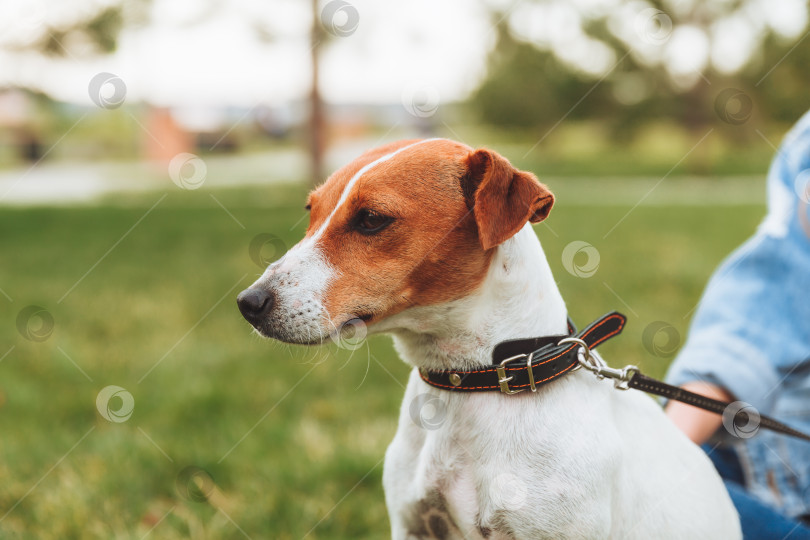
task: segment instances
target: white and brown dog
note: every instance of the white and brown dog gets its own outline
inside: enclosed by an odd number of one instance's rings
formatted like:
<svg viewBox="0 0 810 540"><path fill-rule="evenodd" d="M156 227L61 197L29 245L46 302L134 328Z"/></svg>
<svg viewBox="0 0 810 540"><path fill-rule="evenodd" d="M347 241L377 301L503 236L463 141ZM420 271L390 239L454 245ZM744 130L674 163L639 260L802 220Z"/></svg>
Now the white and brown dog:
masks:
<svg viewBox="0 0 810 540"><path fill-rule="evenodd" d="M443 139L398 142L373 149L339 170L309 196L310 222L305 237L237 298L240 310L261 335L296 344L320 344L358 319L364 321L370 333L390 332L403 359L414 367L406 390L397 433L385 456L384 485L393 538L514 538L733 539L741 537L738 516L720 479L705 454L674 427L653 400L639 391L618 392L583 369L573 372L534 393L450 393L425 384L416 368L433 370L466 369L490 364L494 346L503 339L565 334L567 312L532 224L548 217L554 197L532 174L516 170L499 154ZM443 422L428 429L412 417L411 404L428 400L442 408Z"/></svg>

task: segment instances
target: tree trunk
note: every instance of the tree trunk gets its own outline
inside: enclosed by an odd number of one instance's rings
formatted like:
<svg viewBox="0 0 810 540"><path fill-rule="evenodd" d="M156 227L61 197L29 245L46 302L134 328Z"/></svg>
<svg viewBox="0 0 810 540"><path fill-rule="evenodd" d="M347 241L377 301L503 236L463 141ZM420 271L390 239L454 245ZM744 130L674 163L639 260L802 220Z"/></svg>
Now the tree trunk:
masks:
<svg viewBox="0 0 810 540"><path fill-rule="evenodd" d="M310 181L313 185L321 182L324 178L325 125L324 109L319 90L319 56L323 36L319 18L318 0L312 0L311 58L311 64L312 84L309 97L310 118L309 129L310 175Z"/></svg>

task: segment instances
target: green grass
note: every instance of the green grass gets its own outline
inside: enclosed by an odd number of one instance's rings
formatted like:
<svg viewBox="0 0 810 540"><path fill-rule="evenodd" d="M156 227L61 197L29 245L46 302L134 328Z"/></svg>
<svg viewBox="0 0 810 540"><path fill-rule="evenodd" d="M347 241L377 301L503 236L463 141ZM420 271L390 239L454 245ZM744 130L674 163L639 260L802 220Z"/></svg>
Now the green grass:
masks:
<svg viewBox="0 0 810 540"><path fill-rule="evenodd" d="M212 191L171 192L144 218L162 194L148 193L85 207L0 209L0 287L13 301L0 294L0 299L0 413L0 537L56 539L87 538L140 538L159 522L149 538L244 538L237 526L253 538L376 538L389 535L381 482L383 452L395 431L398 409L408 371L386 337L376 337L352 354L336 347L294 348L257 339L239 315L233 298L262 271L249 255L250 240L260 233L273 233L289 247L303 234L303 187L221 190L214 195L245 228L240 227L211 197ZM605 238L636 201L614 206L576 206L576 186L568 186L547 224L536 227L573 317L580 325L611 309L626 312L630 322L623 336L605 345L602 351L613 366L636 362L652 375L662 376L670 359L650 353L642 342L642 331L652 321L666 321L685 337L690 314L711 271L724 256L751 233L764 212L763 206L638 206ZM133 394L136 408L128 422L111 423L100 416L95 403L98 392L108 385L119 385ZM593 277L579 278L564 270L560 253L575 239L591 243L600 253L600 265ZM27 305L42 305L56 321L51 335L42 342L30 342L17 331L17 315ZM178 473L190 465L209 472L217 487L207 503L188 500L177 486Z"/></svg>

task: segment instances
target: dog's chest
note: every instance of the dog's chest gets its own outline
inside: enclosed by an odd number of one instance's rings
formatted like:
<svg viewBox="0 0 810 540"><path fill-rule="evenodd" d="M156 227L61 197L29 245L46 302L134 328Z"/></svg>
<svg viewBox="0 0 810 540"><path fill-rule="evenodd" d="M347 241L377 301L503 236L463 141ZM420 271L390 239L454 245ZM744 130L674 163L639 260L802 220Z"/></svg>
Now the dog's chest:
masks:
<svg viewBox="0 0 810 540"><path fill-rule="evenodd" d="M603 516L595 516L588 503L600 502L598 507L608 509L600 499L609 495L609 473L599 454L611 453L612 438L575 411L574 400L557 399L559 406L541 403L541 396L528 394L507 401L494 395L456 395L428 391L421 380L412 380L406 393L398 433L388 451L384 475L386 493L395 538L468 538L481 539L586 537L590 529L604 530ZM412 414L411 404L432 403L431 424ZM607 474L595 476L582 464L590 464ZM587 438L576 428L578 418L581 429L590 434Z"/></svg>
<svg viewBox="0 0 810 540"><path fill-rule="evenodd" d="M446 415L440 425L434 425L435 429L415 426L412 418L408 418L389 450L386 463L386 494L391 511L399 523L397 538L430 539L476 539L497 540L513 538L515 520L520 521L535 513L525 511L533 502L530 487L508 463L508 457L499 455L498 449L510 448L503 440L491 439L482 433L481 426L469 424L470 411L458 410L450 404L438 414ZM543 449L537 449L535 456L543 456Z"/></svg>
<svg viewBox="0 0 810 540"><path fill-rule="evenodd" d="M408 538L419 539L439 539L443 540L460 539L476 539L497 540L509 538L490 527L482 524L471 475L455 474L453 481L449 483L445 481L443 487L435 486L427 488L422 496L414 501L405 504L403 510L403 524Z"/></svg>

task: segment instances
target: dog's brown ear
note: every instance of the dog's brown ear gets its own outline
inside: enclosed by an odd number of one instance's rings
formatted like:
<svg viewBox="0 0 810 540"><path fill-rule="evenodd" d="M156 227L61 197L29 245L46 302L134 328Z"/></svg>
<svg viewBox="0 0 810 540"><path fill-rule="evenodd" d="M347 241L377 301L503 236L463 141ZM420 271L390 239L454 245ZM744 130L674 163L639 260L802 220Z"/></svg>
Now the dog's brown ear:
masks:
<svg viewBox="0 0 810 540"><path fill-rule="evenodd" d="M554 203L554 196L545 185L541 184L533 174L517 170L504 158L491 150L479 149L467 156L467 172L461 180L461 185L467 204L473 211L482 247L487 250L500 244L514 235L529 221L536 223L543 221L548 215Z"/></svg>

